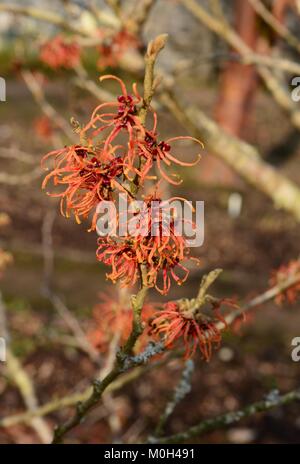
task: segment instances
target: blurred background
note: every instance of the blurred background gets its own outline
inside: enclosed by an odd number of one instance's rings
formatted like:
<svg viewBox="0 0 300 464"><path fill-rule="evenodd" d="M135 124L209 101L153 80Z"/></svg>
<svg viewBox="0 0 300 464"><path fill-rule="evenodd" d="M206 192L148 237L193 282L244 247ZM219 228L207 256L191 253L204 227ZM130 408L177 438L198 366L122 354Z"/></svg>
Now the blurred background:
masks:
<svg viewBox="0 0 300 464"><path fill-rule="evenodd" d="M0 362L0 443L39 443L49 441L54 424L68 418L72 410L68 404L40 418L2 420L87 388L99 369L107 368L107 353L99 353L88 335L98 328L97 305L103 303L103 294L113 286L105 280L106 269L95 260L96 233L87 233L87 224L77 224L60 216L58 202L41 191L42 172L40 162L43 154L76 141L70 120L87 121L93 108L109 94L117 95L117 86L98 82L99 75L113 73L129 84L143 79L143 56L147 42L160 33L169 33L167 46L158 59L157 74L163 79L153 103L159 114L159 132L162 139L180 135L196 135L206 144L202 159L196 167L177 169L184 181L176 192L188 200L205 200L205 241L202 247L192 250L201 260L201 267L191 269L189 281L182 287L173 286L168 298L152 293L150 299L163 301L196 295L202 274L218 267L224 270L214 287L215 294L221 297L234 297L243 302L266 290L273 270L299 257L300 183L300 105L294 97L292 79L298 76L300 44L300 4L293 0L253 1L222 0L92 1L85 0L19 1L0 1L0 75L6 82L6 97L0 104L0 278L1 300L0 336L7 338L11 355L10 362ZM287 391L300 385L299 364L291 360L291 340L300 334L299 303L279 307L272 301L255 310L237 330L225 334L222 345L208 364L196 355L191 391L178 407L165 429L168 434L180 431L202 419L239 408L260 398L272 388ZM70 443L136 443L152 432L181 371L183 360L175 358L163 367L144 372L131 383L105 395L103 403L67 438ZM198 443L294 443L300 440L300 405L293 404L249 419L239 425L198 438ZM74 65L48 63L41 50L60 33L66 41L80 43L80 61ZM189 145L181 159L192 160L195 148ZM166 193L170 196L176 190L166 185Z"/></svg>

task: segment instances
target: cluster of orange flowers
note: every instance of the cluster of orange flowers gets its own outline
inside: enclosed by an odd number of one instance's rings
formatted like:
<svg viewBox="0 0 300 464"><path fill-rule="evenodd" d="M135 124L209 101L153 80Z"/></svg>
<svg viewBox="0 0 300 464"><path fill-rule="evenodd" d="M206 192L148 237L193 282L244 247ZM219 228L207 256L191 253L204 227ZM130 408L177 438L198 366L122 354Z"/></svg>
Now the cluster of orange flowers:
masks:
<svg viewBox="0 0 300 464"><path fill-rule="evenodd" d="M122 29L113 35L104 29L99 29L96 34L101 42L96 48L99 53L99 58L97 62L98 69L102 70L108 67L117 67L122 57L127 50L135 50L140 47L140 43L136 36L125 29ZM82 52L82 48L76 40L72 38L66 38L62 35L58 34L41 45L39 56L41 61L49 67L55 70L63 68L66 69L71 69L77 66L80 62Z"/></svg>
<svg viewBox="0 0 300 464"><path fill-rule="evenodd" d="M67 41L62 35L58 35L43 44L40 51L40 60L51 68L56 70L60 68L72 69L79 64L81 51L80 46L74 41Z"/></svg>
<svg viewBox="0 0 300 464"><path fill-rule="evenodd" d="M79 136L79 143L51 152L44 157L42 163L45 168L50 170L43 182L43 188L51 184L59 190L49 194L60 198L61 213L67 217L74 215L78 222L91 216L91 229L95 229L97 221L96 207L103 200L116 201L116 192L125 192L130 201L135 201L135 196L130 189L131 185L142 187L147 179L161 178L175 185L179 183L175 176L165 171L173 164L191 166L198 162L200 154L193 163L180 162L172 153L172 145L176 140L187 139L197 143L201 142L191 137L175 137L164 141L158 138L156 113L150 108L153 123L151 129L142 124L139 114L143 101L134 84L131 95L122 80L112 75L105 75L100 80L113 79L119 83L122 92L115 101L102 103L95 108L87 124L82 127L78 124L76 130ZM165 295L169 292L172 280L180 285L187 279L189 271L184 262L191 259L185 237L175 232L174 217L165 224L160 207L157 213L153 215L152 207L153 203L164 205L156 189L154 194L144 197L144 203L147 213L141 216L139 227L144 232L120 237L112 234L98 239L97 259L111 268L106 276L114 282L120 282L122 286L133 286L141 276L141 269L143 269L143 283ZM225 300L213 307L214 318L204 317L199 311L188 315L174 302L167 303L158 313L152 305L144 306L142 316L144 321L150 320L151 334L164 337L165 347L169 348L179 339L183 340L186 357L192 356L198 346L205 359L209 359L213 345L219 343L221 336L216 323L222 319L220 308L221 304L230 305L229 301ZM129 334L132 323L132 312L129 308L129 304L120 304L109 299L96 308L101 321L101 326L91 336L95 345L105 348L112 334L121 330L120 339L122 343ZM168 201L176 199L185 200L177 196Z"/></svg>
<svg viewBox="0 0 300 464"><path fill-rule="evenodd" d="M114 282L119 281L125 286L131 286L136 283L140 276L140 266L145 264L145 279L149 287L155 287L157 291L164 295L168 293L170 289L172 280L180 285L187 279L189 271L183 263L188 260L193 260L199 263L198 259L190 256L185 237L177 234L175 230L174 218L170 218L170 221L165 221L163 216L164 204L156 194L152 194L145 198L146 212L140 219L138 224L139 230L143 232L127 238L121 241L116 238L99 238L98 242L97 259L111 266L112 272L106 276ZM155 201L162 205L159 210L154 209ZM153 231L158 233L152 234Z"/></svg>
<svg viewBox="0 0 300 464"><path fill-rule="evenodd" d="M180 301L170 301L162 306L152 303L144 304L142 314L142 322L147 328L142 334L135 349L139 351L143 350L150 341L164 339L165 349L173 349L177 342L184 347L184 358L187 359L193 356L198 348L205 360L209 361L214 347L218 348L222 338L222 330L227 327L226 319L221 311L222 307L238 309L235 300L224 298L211 303L210 313L204 314L202 310L198 309L190 311L181 307ZM104 352L108 350L110 344L117 338L120 343L124 344L131 332L133 319L133 315L128 296L125 298L112 296L104 293L100 295L102 301L93 309L94 326L88 335L90 341L99 351Z"/></svg>
<svg viewBox="0 0 300 464"><path fill-rule="evenodd" d="M114 189L118 188L122 191L124 190L119 181L119 177L123 175L123 160L119 157L114 156L112 149L105 152L101 149L101 145L96 147L79 145L74 145L48 153L42 160L43 168L50 157L53 162L52 170L44 179L42 188L45 188L49 181L53 182L54 186L60 185L63 191L49 194L52 196L61 198L61 214L68 217L73 213L78 223L80 223L80 218L87 218L101 200L108 200L112 199L112 193ZM96 214L94 217L92 228L95 228Z"/></svg>
<svg viewBox="0 0 300 464"><path fill-rule="evenodd" d="M164 336L164 341L166 348L172 348L177 340L183 340L185 351L185 359L192 357L198 347L205 360L210 360L212 353L212 349L215 344L218 347L221 341L221 328L218 327L218 322L221 322L223 326L222 329L227 326L226 321L220 310L222 306L231 307L237 309L237 305L232 299L224 299L216 300L212 305L213 317L197 310L191 311L182 309L179 302L173 301L165 304L163 310L155 313L151 321L152 333Z"/></svg>
<svg viewBox="0 0 300 464"><path fill-rule="evenodd" d="M51 182L61 190L49 195L61 198L61 213L68 217L73 214L78 222L93 214L91 229L95 229L97 220L96 205L103 200L114 200L115 191L129 193L123 185L138 178L141 186L146 179L155 177L149 175L150 170L156 166L164 179L173 180L163 172L160 162L164 162L168 167L172 163L189 164L178 161L171 153L170 142L182 138L177 137L166 142L157 142L157 115L153 112L154 125L151 131L151 142L149 142L150 131L145 128L139 119L138 106L142 101L135 85L133 87L133 95L129 94L123 82L115 76L107 75L100 79L114 79L120 84L122 93L115 102L102 103L94 110L88 123L79 130L81 144L67 147L51 152L44 157L42 164L47 170L47 163L52 161L51 171L43 180L43 189ZM147 268L147 283L165 295L170 290L171 278L179 284L186 280L189 271L182 263L189 258L189 251L184 237L178 236L174 233L172 221L168 234L164 234L162 220L159 216L155 220L159 231L158 236L151 236L152 225L150 220L145 224L149 233L123 238L110 237L99 238L97 259L107 265L112 266L108 277L115 282L120 280L123 285L133 285L139 277L139 266L145 264ZM150 211L152 200L159 200L156 194L145 199ZM157 278L162 273L162 289L158 285ZM182 278L176 274L176 270L184 272ZM120 144L119 135L123 137L123 143ZM152 218L151 214L145 217ZM124 144L125 135L127 139Z"/></svg>

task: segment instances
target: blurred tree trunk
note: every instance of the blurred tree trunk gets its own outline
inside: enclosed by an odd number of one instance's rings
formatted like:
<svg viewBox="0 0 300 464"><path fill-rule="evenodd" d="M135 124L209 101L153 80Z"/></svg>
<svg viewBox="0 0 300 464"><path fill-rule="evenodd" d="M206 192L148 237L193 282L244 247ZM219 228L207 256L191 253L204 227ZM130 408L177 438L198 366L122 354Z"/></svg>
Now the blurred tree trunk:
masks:
<svg viewBox="0 0 300 464"><path fill-rule="evenodd" d="M220 94L216 106L215 119L230 135L243 136L243 129L246 128L253 101L253 98L257 84L257 75L254 67L237 62L229 62L223 72L220 81ZM235 0L235 30L241 37L246 44L253 49L256 49L257 34L257 29L256 14L250 4L246 1Z"/></svg>
<svg viewBox="0 0 300 464"><path fill-rule="evenodd" d="M257 84L257 74L254 67L250 65L245 65L238 62L230 61L224 69L220 78L220 91L215 110L215 121L229 134L241 137L245 136ZM256 14L251 5L246 1L234 0L234 21L235 30L247 44L251 48L255 49L258 35ZM214 183L219 181L224 185L231 186L239 184L240 182L235 173L221 161L211 155L206 158L204 169L205 179Z"/></svg>
<svg viewBox="0 0 300 464"><path fill-rule="evenodd" d="M255 94L258 84L258 76L255 67L237 62L231 61L225 67L220 78L220 91L215 110L215 120L225 131L232 135L242 138L247 138L247 132L252 111ZM256 14L250 3L246 0L234 0L234 28L248 46L259 53L266 54L270 53L272 44L276 43L277 37L274 33ZM202 174L206 181L232 187L241 185L241 181L233 171L221 161L210 154L202 164ZM277 19L283 24L288 7L294 7L294 0L274 0L272 7L272 12Z"/></svg>

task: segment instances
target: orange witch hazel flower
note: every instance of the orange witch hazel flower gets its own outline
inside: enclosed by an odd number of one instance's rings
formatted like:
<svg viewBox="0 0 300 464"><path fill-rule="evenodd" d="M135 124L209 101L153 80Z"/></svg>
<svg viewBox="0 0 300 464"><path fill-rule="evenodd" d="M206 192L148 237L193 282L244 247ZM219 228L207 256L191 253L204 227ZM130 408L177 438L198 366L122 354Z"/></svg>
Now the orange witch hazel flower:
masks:
<svg viewBox="0 0 300 464"><path fill-rule="evenodd" d="M107 67L114 67L118 66L120 60L125 52L129 49L138 49L140 43L137 37L125 29L122 29L111 37L107 37L99 30L99 35L103 37L103 42L98 48L100 55L100 57L97 64L100 70Z"/></svg>
<svg viewBox="0 0 300 464"><path fill-rule="evenodd" d="M50 158L53 163L53 169L44 179L42 186L43 190L51 180L55 186L61 186L63 191L56 193L49 193L50 196L61 198L61 214L68 218L72 212L79 223L81 217L86 218L101 200L108 200L112 199L113 188L124 192L119 179L123 174L123 160L114 154L114 149L108 146L105 155L101 146L95 147L88 147L80 145L75 145L48 153L42 160L42 166L47 169L46 164ZM94 228L96 217L95 212L92 228Z"/></svg>
<svg viewBox="0 0 300 464"><path fill-rule="evenodd" d="M107 351L109 345L116 336L120 345L124 344L131 332L133 320L133 315L128 294L122 295L122 291L118 300L113 295L102 293L99 295L102 301L95 306L93 311L94 323L94 328L88 333L88 337L93 346L94 346L102 352ZM145 330L139 339L135 349L136 351L143 350L150 340L150 338ZM144 304L142 311L142 321L146 323L154 310L154 306L151 304Z"/></svg>
<svg viewBox="0 0 300 464"><path fill-rule="evenodd" d="M295 302L300 294L300 260L291 260L287 265L281 265L278 269L273 271L269 282L272 287L284 283L287 279L299 276L299 280L298 280L292 285L278 294L275 298L275 302L280 305L286 301L291 304Z"/></svg>
<svg viewBox="0 0 300 464"><path fill-rule="evenodd" d="M171 285L171 278L179 285L186 281L189 271L181 262L189 259L193 259L188 256L188 249L181 252L175 244L165 246L160 252L157 248L154 254L151 246L147 246L147 240L144 241L143 248L140 247L137 241L129 239L123 243L114 238L98 238L98 248L96 253L97 259L107 265L111 266L111 272L107 274L107 278L115 282L120 281L123 286L133 286L138 280L140 276L140 265L145 265L147 269L146 273L147 285L154 288L164 295L169 292ZM180 277L176 271L182 271L184 276ZM162 286L159 282L160 274L162 279Z"/></svg>
<svg viewBox="0 0 300 464"><path fill-rule="evenodd" d="M233 300L224 298L219 300L213 298L212 305L213 317L200 312L200 308L190 309L187 307L181 307L180 302L169 302L165 304L162 310L155 313L150 323L151 329L151 333L157 334L162 336L166 348L171 349L177 341L182 340L185 348L185 360L191 357L196 353L197 346L206 362L210 360L212 353L212 349L214 345L218 348L222 339L221 334L221 329L218 325L218 322L224 323L222 329L227 327L226 321L219 310L224 306L238 308Z"/></svg>
<svg viewBox="0 0 300 464"><path fill-rule="evenodd" d="M98 238L98 248L96 252L96 256L98 260L111 267L111 273L107 273L106 277L114 282L120 281L123 286L133 286L137 281L139 277L139 261L135 250L130 240L123 241L121 242L114 238L109 237L107 238Z"/></svg>
<svg viewBox="0 0 300 464"><path fill-rule="evenodd" d="M190 163L181 161L174 157L171 153L171 144L176 141L183 140L189 140L194 142L203 146L201 142L194 138L188 136L171 138L165 141L158 141L157 136L157 115L152 109L153 125L151 130L146 129L140 120L138 112L138 105L142 103L142 99L137 90L136 83L132 86L133 94L129 94L123 81L115 76L111 75L105 75L100 78L101 81L108 79L116 80L120 85L122 94L118 96L116 102L108 102L100 104L93 112L90 121L81 131L81 136L94 138L101 133L109 131L104 144L104 148L113 143L117 137L122 132L127 132L128 138L128 142L124 154L124 164L126 168L127 177L131 180L135 175L139 176L142 182L148 178L154 178L147 176L152 167L156 165L161 176L169 182L176 185L181 183L170 178L163 170L162 164L168 167L173 163L182 166L192 166L199 162L200 157L200 153L197 157L195 161ZM102 110L110 108L116 110L107 112Z"/></svg>
<svg viewBox="0 0 300 464"><path fill-rule="evenodd" d="M169 292L172 279L180 286L187 278L190 270L182 263L188 260L194 260L198 263L198 259L189 256L189 250L185 237L176 233L175 226L175 218L163 216L164 205L167 202L162 202L156 193L146 197L143 204L144 208L136 225L137 229L132 231L131 235L126 236L125 241L115 237L103 238L98 239L97 259L107 265L111 266L111 273L106 274L108 278L115 282L119 280L123 286L133 286L140 277L140 265L144 266L146 275L147 286L154 287L159 292L164 295ZM168 204L179 198L174 197L169 200ZM131 219L127 222L130 228ZM136 221L136 216L133 216L132 220Z"/></svg>
<svg viewBox="0 0 300 464"><path fill-rule="evenodd" d="M50 119L46 116L41 116L34 121L34 129L37 135L41 138L45 140L49 140L53 135L54 131L53 125Z"/></svg>
<svg viewBox="0 0 300 464"><path fill-rule="evenodd" d="M133 150L133 146L137 139L136 131L144 133L145 130L139 119L137 105L142 102L142 97L138 93L136 84L133 84L133 94L129 94L123 81L119 78L113 75L105 75L100 78L100 82L109 79L116 80L120 85L122 94L117 97L116 101L102 103L95 108L88 123L84 126L80 132L81 137L85 137L89 140L93 140L96 136L108 130L108 133L105 138L104 148L115 141L115 140L120 133L126 131L129 139L128 146ZM126 153L127 147L124 147ZM103 112L104 109L109 110Z"/></svg>
<svg viewBox="0 0 300 464"><path fill-rule="evenodd" d="M80 46L76 42L72 41L68 41L61 36L62 35L58 35L43 44L40 51L40 58L43 63L47 64L50 68L54 69L63 68L70 69L74 67L79 64L80 58Z"/></svg>
<svg viewBox="0 0 300 464"><path fill-rule="evenodd" d="M175 218L172 214L168 217L169 211L165 217L163 213L167 211L169 204L176 200L187 201L179 197L174 197L168 200L168 202L163 202L156 192L146 197L144 201L147 206L147 214L144 214L141 226L144 233L136 236L137 253L140 259L147 267L148 271L147 275L149 286L154 286L158 292L164 295L168 293L170 289L172 279L179 285L185 282L189 274L189 270L183 263L189 260L194 260L198 265L199 259L190 256L190 250L184 236L177 233L176 228ZM182 218L179 222L183 223L185 222ZM159 205L158 209L156 205Z"/></svg>
<svg viewBox="0 0 300 464"><path fill-rule="evenodd" d="M158 141L156 129L157 123L157 117L154 112L154 124L152 130L146 130L144 139L139 140L137 144L139 157L145 160L142 169L136 170L136 171L143 181L146 178L148 173L155 163L161 176L168 182L174 185L179 185L182 181L174 178L178 177L173 174L173 179L164 171L163 164L169 167L172 163L179 166L191 167L198 163L200 159L200 153L194 162L183 162L174 157L171 153L171 144L176 141L185 140L189 140L199 144L203 147L202 143L193 137L186 136L182 136L170 138L164 141ZM134 162L134 156L128 159L128 164L133 166Z"/></svg>

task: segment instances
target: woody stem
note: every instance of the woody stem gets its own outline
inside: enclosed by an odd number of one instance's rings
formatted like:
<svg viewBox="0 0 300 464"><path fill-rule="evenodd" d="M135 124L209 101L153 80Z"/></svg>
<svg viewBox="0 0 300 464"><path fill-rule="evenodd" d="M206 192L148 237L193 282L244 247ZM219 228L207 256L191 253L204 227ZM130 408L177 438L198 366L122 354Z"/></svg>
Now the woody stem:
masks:
<svg viewBox="0 0 300 464"><path fill-rule="evenodd" d="M141 287L137 295L133 295L131 299L133 314L133 322L132 329L131 333L126 342L124 348L124 354L130 354L134 346L137 339L143 332L143 327L141 319L141 314L143 306L148 290L146 279L146 268L142 265L140 266L141 280Z"/></svg>
<svg viewBox="0 0 300 464"><path fill-rule="evenodd" d="M282 406L300 400L300 389L296 389L285 394L281 395L276 391L270 392L270 394L264 399L255 403L251 404L240 410L226 413L213 418L204 420L182 432L161 438L152 439L152 443L169 444L174 443L178 444L210 432L224 428L237 423L243 419L251 416L257 413L268 411L276 407Z"/></svg>
<svg viewBox="0 0 300 464"><path fill-rule="evenodd" d="M154 40L149 43L145 57L145 66L144 85L143 102L141 108L139 109L138 116L142 125L145 126L147 114L154 94L155 88L154 68L158 55L165 45L167 38L167 34L158 35ZM131 184L131 191L133 195L137 194L139 187L139 178L138 174L137 174ZM139 157L139 164L138 169L140 170L145 162L145 158Z"/></svg>
<svg viewBox="0 0 300 464"><path fill-rule="evenodd" d="M98 404L106 388L120 375L127 370L126 366L126 362L132 351L137 340L143 331L143 327L141 321L141 313L148 288L145 284L144 277L144 271L142 268L142 279L141 288L137 294L132 297L132 307L134 315L132 330L124 346L119 351L117 354L113 369L106 375L102 381L96 380L93 384L93 390L88 399L77 404L76 412L67 422L55 428L54 437L52 443L55 444L63 443L63 440L67 432L68 432L81 423L86 414Z"/></svg>
<svg viewBox="0 0 300 464"><path fill-rule="evenodd" d="M77 404L76 413L70 419L60 426L56 427L52 444L62 443L66 433L81 423L86 414L97 405L107 387L122 373L127 370L126 363L128 356L130 356L137 340L143 331L143 327L141 317L142 310L148 290L147 279L147 270L144 265L140 265L141 288L137 294L132 296L131 300L133 313L133 322L131 332L123 347L119 351L116 356L114 366L110 372L106 375L102 381L95 381L93 385L93 391L87 400ZM147 112L154 92L154 67L157 56L164 46L167 35L161 35L149 44L145 60L145 66L144 93L143 104L139 115L142 125L145 125ZM135 198L139 188L139 183L134 180L131 187L131 193Z"/></svg>

